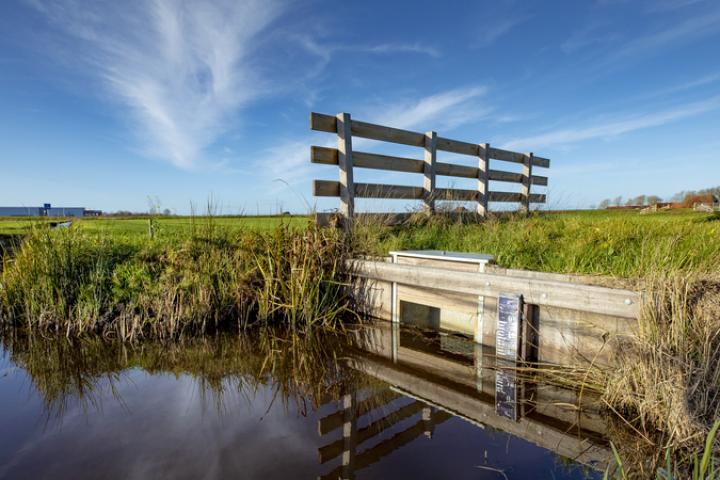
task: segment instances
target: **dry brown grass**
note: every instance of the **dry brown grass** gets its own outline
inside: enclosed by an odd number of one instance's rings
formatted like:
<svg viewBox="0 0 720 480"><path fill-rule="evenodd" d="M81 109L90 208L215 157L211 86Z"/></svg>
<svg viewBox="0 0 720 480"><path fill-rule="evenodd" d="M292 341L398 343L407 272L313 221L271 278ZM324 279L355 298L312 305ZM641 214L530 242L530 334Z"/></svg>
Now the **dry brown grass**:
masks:
<svg viewBox="0 0 720 480"><path fill-rule="evenodd" d="M636 444L621 442L615 443L631 445L623 455L645 452L636 459L641 470L653 471L653 466L661 463L668 447L676 458L681 458L684 452L697 451L704 441L714 422L720 415L720 279L713 277L700 277L693 275L678 275L670 278L654 277L646 282L645 289L646 300L639 319L637 335L625 338L618 345L618 368L608 371L604 400L623 417L623 423L630 423L641 432L648 450Z"/></svg>

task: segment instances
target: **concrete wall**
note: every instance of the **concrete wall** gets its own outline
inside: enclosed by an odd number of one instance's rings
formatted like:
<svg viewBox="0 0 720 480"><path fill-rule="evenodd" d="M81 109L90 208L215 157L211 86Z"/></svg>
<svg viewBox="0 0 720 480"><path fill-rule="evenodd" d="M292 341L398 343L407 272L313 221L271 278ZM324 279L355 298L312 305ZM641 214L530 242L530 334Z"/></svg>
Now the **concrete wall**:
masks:
<svg viewBox="0 0 720 480"><path fill-rule="evenodd" d="M532 308L531 333L535 334L533 346L539 362L563 365L585 365L591 362L609 367L614 361L613 343L618 337L635 334L637 327L637 319L628 318L543 305ZM400 322L421 327L462 333L491 348L495 347L497 312L497 298L398 284L397 289L397 309ZM392 309L392 282L357 278L352 291L362 311L373 317L390 321ZM557 282L584 284L582 277L493 268L491 273L521 278L532 278ZM449 264L436 264L440 269L453 269L455 265ZM468 265L460 265L458 270L468 271Z"/></svg>

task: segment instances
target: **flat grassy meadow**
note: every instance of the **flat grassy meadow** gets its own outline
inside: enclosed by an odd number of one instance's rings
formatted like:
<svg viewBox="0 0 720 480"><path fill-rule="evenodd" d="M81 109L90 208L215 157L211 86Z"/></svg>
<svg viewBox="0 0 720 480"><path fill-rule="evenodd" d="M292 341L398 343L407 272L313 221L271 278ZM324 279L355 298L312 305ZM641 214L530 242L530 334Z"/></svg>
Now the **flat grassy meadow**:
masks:
<svg viewBox="0 0 720 480"><path fill-rule="evenodd" d="M149 231L149 223L154 222L156 233L179 234L190 234L194 228L198 228L206 224L210 217L202 216L139 216L137 217L107 217L71 219L77 228L87 232L102 233L136 236L147 236ZM264 231L273 229L281 225L288 225L300 227L305 226L310 218L306 216L244 216L240 217L226 216L216 216L211 219L215 227L233 231L247 229L257 231ZM0 217L0 235L21 235L27 233L34 227L40 227L50 222L58 222L66 219L26 218Z"/></svg>
<svg viewBox="0 0 720 480"><path fill-rule="evenodd" d="M424 249L488 253L494 255L496 264L504 267L550 272L585 274L627 279L638 279L653 275L682 272L713 275L720 270L720 213L709 214L679 209L643 214L635 210L594 210L538 213L528 216L500 214L482 223L456 221L419 214L400 225L386 225L381 221L359 222L350 240L354 252L364 255L382 256L393 250ZM270 233L280 228L298 231L306 229L312 222L312 216L195 216L109 217L74 219L72 231L122 242L144 242L150 239L173 242L193 237L200 233L235 237L250 233ZM48 225L49 219L0 218L0 235L25 235L35 229Z"/></svg>

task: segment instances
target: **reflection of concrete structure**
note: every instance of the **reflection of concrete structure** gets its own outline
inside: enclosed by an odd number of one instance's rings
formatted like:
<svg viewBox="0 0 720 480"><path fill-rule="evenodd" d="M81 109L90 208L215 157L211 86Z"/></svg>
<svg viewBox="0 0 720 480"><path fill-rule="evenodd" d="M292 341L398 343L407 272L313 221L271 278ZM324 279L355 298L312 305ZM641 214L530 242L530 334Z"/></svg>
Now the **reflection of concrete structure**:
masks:
<svg viewBox="0 0 720 480"><path fill-rule="evenodd" d="M585 403L586 408L577 408L580 398L577 392L534 383L529 379L510 377L517 389L517 421L496 414L496 375L509 372L498 372L493 350L466 340L443 336L429 337L387 323L360 330L365 350L351 354L348 361L351 367L389 384L390 391L383 394L377 392L358 402L354 395L346 395L342 409L321 419L318 425L320 436L343 427L343 437L319 449L320 461L324 463L342 455L342 464L320 478L352 478L352 473L369 465L424 434L431 436L433 427L454 415L476 425L492 427L524 439L564 457L596 469L604 469L610 457L605 434L605 424L598 412ZM359 445L401 421L414 416L419 419L412 426L358 455L354 453ZM389 412L381 420L373 421L363 428L357 429L357 419L377 408ZM401 396L415 401L397 407L395 401ZM590 398L586 392L582 402L588 402Z"/></svg>

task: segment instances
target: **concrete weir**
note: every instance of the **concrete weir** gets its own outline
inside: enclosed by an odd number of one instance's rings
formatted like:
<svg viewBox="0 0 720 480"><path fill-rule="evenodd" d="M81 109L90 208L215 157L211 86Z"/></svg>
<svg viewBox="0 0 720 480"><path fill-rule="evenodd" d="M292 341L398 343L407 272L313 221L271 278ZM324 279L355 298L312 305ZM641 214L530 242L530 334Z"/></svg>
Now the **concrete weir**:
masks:
<svg viewBox="0 0 720 480"><path fill-rule="evenodd" d="M390 252L390 256L381 260L352 260L350 265L353 277L352 292L360 308L367 314L378 319L464 334L473 338L476 343L495 348L499 339L504 344L506 335L512 335L511 343L517 341L515 360L575 366L590 362L608 366L613 364L611 341L620 336L631 335L637 327L637 320L642 296L636 292L587 284L583 277L570 275L506 269L493 265L491 255L426 250ZM517 315L498 313L498 304L513 299L518 310Z"/></svg>

